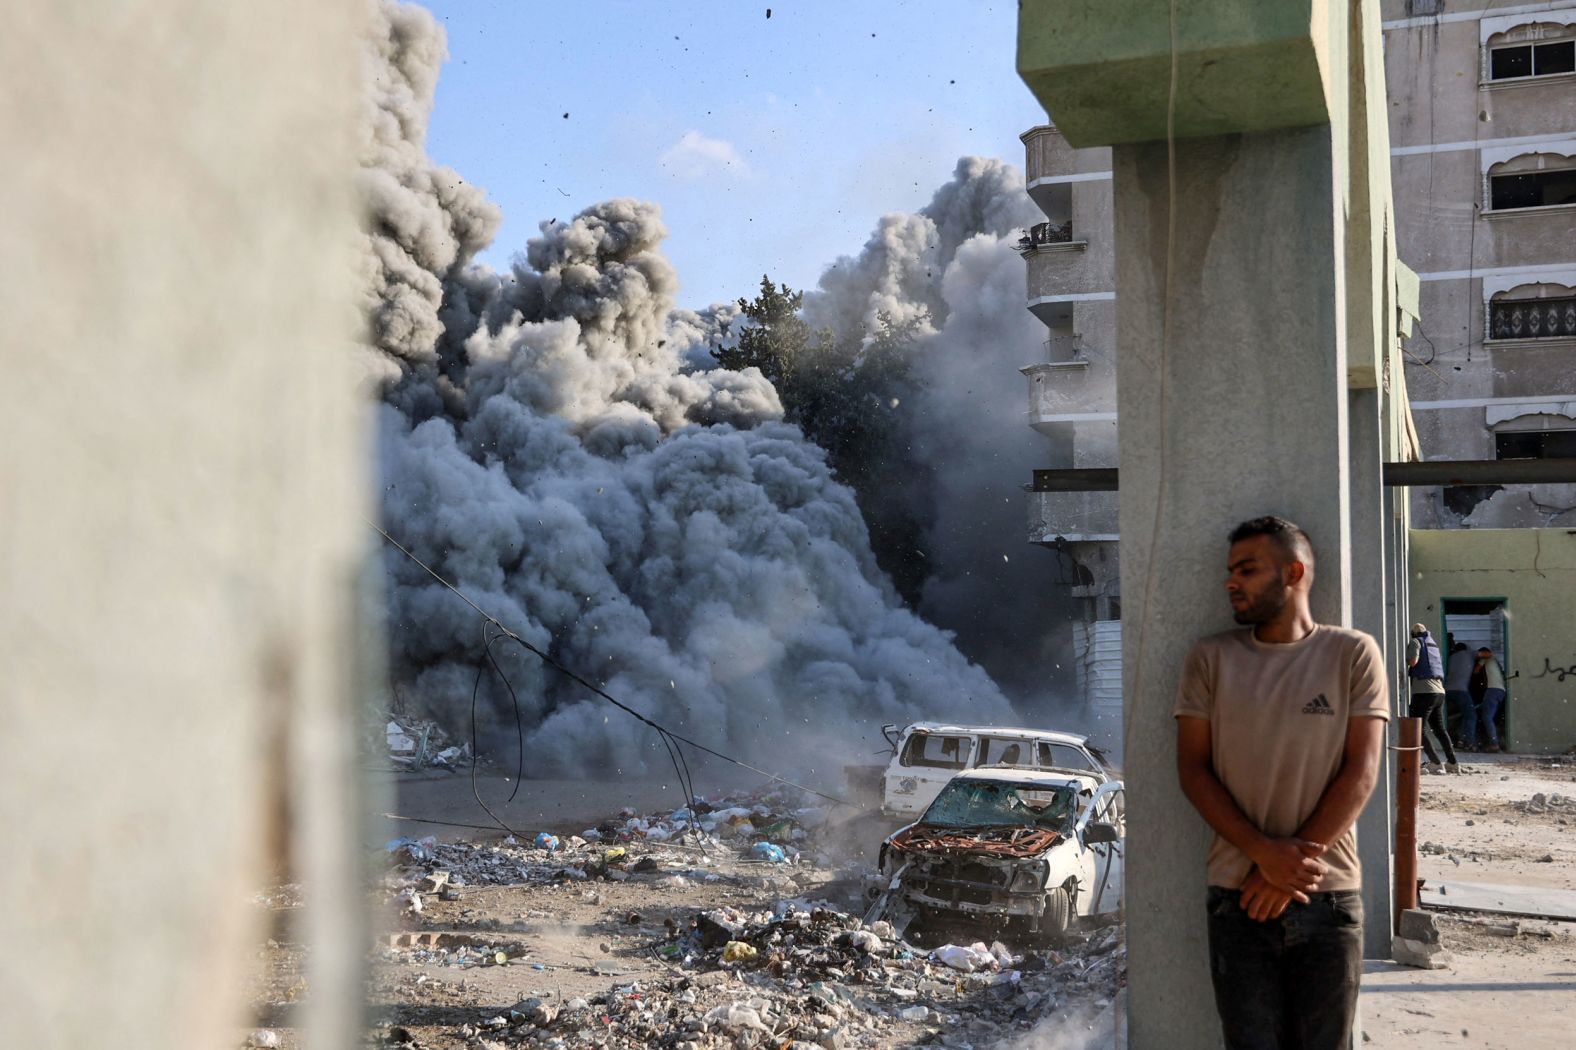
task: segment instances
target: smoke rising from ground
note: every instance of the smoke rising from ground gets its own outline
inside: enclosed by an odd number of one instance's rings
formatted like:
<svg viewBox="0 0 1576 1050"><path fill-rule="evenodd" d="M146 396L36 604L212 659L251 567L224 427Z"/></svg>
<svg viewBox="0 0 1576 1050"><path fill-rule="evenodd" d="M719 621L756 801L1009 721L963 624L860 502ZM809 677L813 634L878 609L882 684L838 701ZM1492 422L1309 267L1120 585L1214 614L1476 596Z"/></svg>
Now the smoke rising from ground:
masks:
<svg viewBox="0 0 1576 1050"><path fill-rule="evenodd" d="M426 160L422 138L444 49L441 32L422 9L384 6L385 34L368 53L374 93L364 154L367 196L369 359L386 392L380 418L384 522L394 536L521 635L648 715L700 740L780 768L836 740L862 750L881 723L925 716L999 720L1011 714L1007 700L985 672L962 656L946 634L904 608L875 564L852 493L830 476L823 453L782 421L778 395L760 374L696 367L734 312L675 310L676 275L658 249L665 232L655 206L627 199L597 204L566 222L548 221L505 275L471 264L499 219L480 191ZM387 556L393 673L406 704L463 728L482 647L482 625L475 613L397 552ZM533 772L570 772L596 762L633 770L667 758L649 730L511 648L500 653L523 706ZM484 728L513 730L505 693L488 685L482 706Z"/></svg>
<svg viewBox="0 0 1576 1050"><path fill-rule="evenodd" d="M1028 546L1024 486L1044 453L1044 442L1025 422L1026 386L1018 368L1042 360L1045 330L1026 308L1023 262L1012 249L1022 228L1040 219L1017 170L997 160L969 156L959 162L952 178L918 214L887 214L857 257L839 259L821 278L818 292L806 298L807 318L841 332L874 331L880 315L920 325L913 359L916 402L909 413L917 458L931 468L930 484L908 491L918 520L926 522L925 550L930 572L919 610L927 619L955 633L961 650L983 665L1026 711L1046 714L1065 687L1071 669L1064 651L1069 610L1052 553Z"/></svg>

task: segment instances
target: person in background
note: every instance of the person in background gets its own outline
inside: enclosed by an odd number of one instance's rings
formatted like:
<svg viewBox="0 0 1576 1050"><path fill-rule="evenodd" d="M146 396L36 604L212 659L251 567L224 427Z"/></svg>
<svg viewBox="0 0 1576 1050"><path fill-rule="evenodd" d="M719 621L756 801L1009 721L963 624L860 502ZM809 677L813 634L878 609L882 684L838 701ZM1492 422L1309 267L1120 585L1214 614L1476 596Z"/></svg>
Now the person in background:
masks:
<svg viewBox="0 0 1576 1050"><path fill-rule="evenodd" d="M1459 773L1460 769L1452 742L1445 727L1442 709L1445 698L1444 665L1438 646L1425 625L1416 622L1407 649L1408 676L1411 680L1411 697L1408 716L1425 720L1425 730L1422 735L1422 745L1427 759L1423 772L1438 774L1444 772ZM1432 729L1445 754L1447 764L1442 768L1428 737L1426 729Z"/></svg>
<svg viewBox="0 0 1576 1050"><path fill-rule="evenodd" d="M1477 649L1477 665L1484 675L1484 690L1480 713L1485 738L1484 751L1498 754L1502 749L1496 724L1498 712L1506 697L1506 685L1504 672L1491 648L1485 646Z"/></svg>
<svg viewBox="0 0 1576 1050"><path fill-rule="evenodd" d="M1459 716L1458 735L1463 751L1477 751L1476 708L1470 690L1471 679L1476 665L1476 656L1465 643L1453 642L1444 677L1446 705Z"/></svg>

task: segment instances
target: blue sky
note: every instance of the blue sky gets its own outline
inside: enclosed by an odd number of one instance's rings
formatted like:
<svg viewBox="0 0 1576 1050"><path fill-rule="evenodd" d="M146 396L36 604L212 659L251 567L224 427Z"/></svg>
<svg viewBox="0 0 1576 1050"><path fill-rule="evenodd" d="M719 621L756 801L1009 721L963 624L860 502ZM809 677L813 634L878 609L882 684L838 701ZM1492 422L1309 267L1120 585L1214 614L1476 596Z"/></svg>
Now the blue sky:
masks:
<svg viewBox="0 0 1576 1050"><path fill-rule="evenodd" d="M694 307L753 293L763 272L797 287L811 286L834 257L858 251L882 213L921 207L964 154L998 155L1022 167L1020 133L1045 117L1014 71L1016 0L861 0L802 2L583 2L571 5L521 0L424 0L448 32L450 58L439 81L427 152L486 190L505 212L505 223L484 261L503 268L545 219L566 218L597 201L623 195L660 203L670 234L665 249L681 275L680 304Z"/></svg>

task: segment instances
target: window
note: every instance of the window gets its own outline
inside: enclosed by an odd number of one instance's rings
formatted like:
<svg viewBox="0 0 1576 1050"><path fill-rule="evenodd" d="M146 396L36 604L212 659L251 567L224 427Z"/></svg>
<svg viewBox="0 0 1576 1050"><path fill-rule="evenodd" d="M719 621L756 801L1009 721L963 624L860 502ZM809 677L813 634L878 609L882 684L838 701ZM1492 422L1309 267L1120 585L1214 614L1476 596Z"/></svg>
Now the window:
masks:
<svg viewBox="0 0 1576 1050"><path fill-rule="evenodd" d="M1442 0L1406 0L1406 11L1409 16L1423 16L1441 14Z"/></svg>
<svg viewBox="0 0 1576 1050"><path fill-rule="evenodd" d="M1032 766L1033 743L1021 739L1003 738L986 738L982 739L980 765Z"/></svg>
<svg viewBox="0 0 1576 1050"><path fill-rule="evenodd" d="M1576 40L1561 40L1545 43L1526 43L1495 48L1490 51L1490 79L1495 80L1554 75L1576 71Z"/></svg>
<svg viewBox="0 0 1576 1050"><path fill-rule="evenodd" d="M1576 295L1556 298L1514 299L1494 299L1490 304L1490 338L1494 340L1527 340L1561 338L1576 338Z"/></svg>
<svg viewBox="0 0 1576 1050"><path fill-rule="evenodd" d="M1041 768L1052 769L1050 768L1096 771L1090 762L1078 749L1062 745L1040 742L1039 747L1038 763Z"/></svg>
<svg viewBox="0 0 1576 1050"><path fill-rule="evenodd" d="M1490 176L1490 207L1494 211L1556 206L1576 203L1576 169L1531 171Z"/></svg>
<svg viewBox="0 0 1576 1050"><path fill-rule="evenodd" d="M1518 459L1576 458L1576 430L1560 430L1556 431L1520 431L1496 433L1496 459Z"/></svg>
<svg viewBox="0 0 1576 1050"><path fill-rule="evenodd" d="M973 742L971 737L922 733L915 733L909 738L900 761L903 766L954 769L962 769L966 763Z"/></svg>

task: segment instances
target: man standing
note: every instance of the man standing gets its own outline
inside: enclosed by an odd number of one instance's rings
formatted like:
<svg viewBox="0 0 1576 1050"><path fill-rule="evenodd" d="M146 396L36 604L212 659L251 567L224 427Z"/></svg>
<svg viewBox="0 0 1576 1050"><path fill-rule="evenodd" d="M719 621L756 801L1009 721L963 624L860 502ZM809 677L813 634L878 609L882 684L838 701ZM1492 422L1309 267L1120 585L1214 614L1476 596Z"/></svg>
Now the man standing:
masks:
<svg viewBox="0 0 1576 1050"><path fill-rule="evenodd" d="M1474 654L1465 643L1453 642L1447 664L1444 683L1446 704L1458 714L1458 733L1463 751L1477 751L1476 719L1476 710L1470 691L1470 684L1475 664Z"/></svg>
<svg viewBox="0 0 1576 1050"><path fill-rule="evenodd" d="M1425 625L1417 623L1413 625L1406 655L1408 672L1411 683L1411 695L1408 716L1424 720L1426 730L1422 735L1422 744L1427 760L1423 768L1424 772L1438 774L1443 772L1460 773L1459 766L1452 742L1445 726L1442 708L1445 699L1444 668L1439 648ZM1428 739L1427 729L1432 729L1445 754L1447 764L1443 769Z"/></svg>
<svg viewBox="0 0 1576 1050"><path fill-rule="evenodd" d="M1506 682L1504 672L1490 647L1485 646L1477 650L1477 662L1484 675L1484 688L1481 710L1482 723L1486 739L1485 752L1500 753L1501 747L1497 725L1498 712L1506 696Z"/></svg>
<svg viewBox="0 0 1576 1050"><path fill-rule="evenodd" d="M1211 972L1227 1050L1344 1050L1350 1043L1361 969L1361 877L1352 827L1378 779L1388 712L1387 677L1378 645L1363 632L1315 623L1308 606L1315 560L1307 534L1287 520L1270 516L1242 523L1230 535L1226 588L1236 621L1245 627L1201 638L1185 660L1176 707L1179 779L1183 792L1216 833L1208 855L1208 919Z"/></svg>

